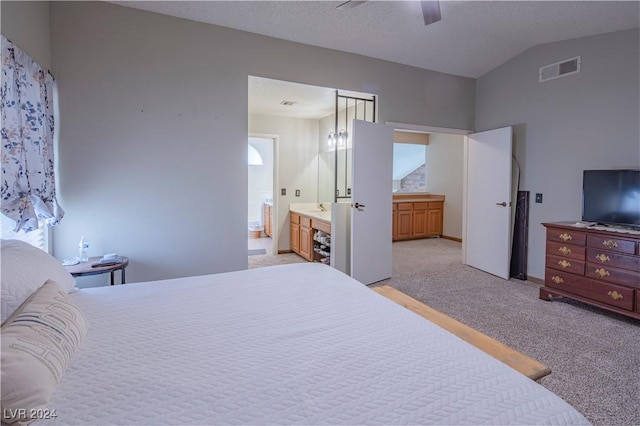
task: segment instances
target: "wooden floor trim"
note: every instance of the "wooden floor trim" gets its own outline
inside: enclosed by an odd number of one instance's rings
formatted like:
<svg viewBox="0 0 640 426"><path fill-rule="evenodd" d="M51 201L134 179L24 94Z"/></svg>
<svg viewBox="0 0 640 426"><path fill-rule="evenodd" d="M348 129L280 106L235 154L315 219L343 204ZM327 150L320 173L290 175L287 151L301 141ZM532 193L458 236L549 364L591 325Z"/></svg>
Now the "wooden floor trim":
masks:
<svg viewBox="0 0 640 426"><path fill-rule="evenodd" d="M516 370L534 380L538 380L551 373L550 369L541 363L468 326L389 286L378 286L371 289L441 327Z"/></svg>

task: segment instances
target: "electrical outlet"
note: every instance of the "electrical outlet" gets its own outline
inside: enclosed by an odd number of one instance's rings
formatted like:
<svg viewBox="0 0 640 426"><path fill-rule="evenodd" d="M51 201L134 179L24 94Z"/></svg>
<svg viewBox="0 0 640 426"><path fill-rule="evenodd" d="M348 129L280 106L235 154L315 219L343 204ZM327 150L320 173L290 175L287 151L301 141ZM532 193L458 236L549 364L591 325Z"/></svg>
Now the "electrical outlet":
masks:
<svg viewBox="0 0 640 426"><path fill-rule="evenodd" d="M543 201L543 194L541 193L536 193L535 196L535 203L542 203Z"/></svg>
<svg viewBox="0 0 640 426"><path fill-rule="evenodd" d="M297 189L295 191L295 197L300 197L300 191L301 190Z"/></svg>
<svg viewBox="0 0 640 426"><path fill-rule="evenodd" d="M286 196L286 188L281 188L281 196Z"/></svg>

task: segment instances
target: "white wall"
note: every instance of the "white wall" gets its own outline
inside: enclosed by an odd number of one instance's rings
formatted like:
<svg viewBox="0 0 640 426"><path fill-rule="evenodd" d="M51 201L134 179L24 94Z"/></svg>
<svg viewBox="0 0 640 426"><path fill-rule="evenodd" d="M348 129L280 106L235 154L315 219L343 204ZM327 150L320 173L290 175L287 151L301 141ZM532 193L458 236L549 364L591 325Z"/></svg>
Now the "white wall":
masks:
<svg viewBox="0 0 640 426"><path fill-rule="evenodd" d="M101 2L51 2L52 67L60 90L60 202L68 214L55 232L54 254L61 258L74 254L78 237L83 234L92 242L93 253L118 252L132 259L126 274L131 282L226 271L246 268L247 167L246 163L248 75L379 94L379 121L392 121L468 129L473 125L475 80L468 79L346 53L284 41ZM292 190L305 179L283 165L287 187ZM315 194L303 192L303 196L314 202Z"/></svg>
<svg viewBox="0 0 640 426"><path fill-rule="evenodd" d="M463 167L464 135L434 134L429 134L429 145L427 149L427 161L426 174L427 192L445 195L444 214L444 224L443 235L456 238L462 238Z"/></svg>
<svg viewBox="0 0 640 426"><path fill-rule="evenodd" d="M1 24L2 34L27 53L40 65L45 69L51 69L51 63L50 11L49 2L43 1L1 1Z"/></svg>
<svg viewBox="0 0 640 426"><path fill-rule="evenodd" d="M249 115L249 134L269 134L278 136L277 160L278 177L277 175L278 186L274 195L277 200L277 216L274 220L277 232L278 246L278 251L288 251L290 247L290 230L288 217L289 203L313 203L317 202L318 174L318 138L319 120L257 115ZM295 189L300 189L300 197L295 196ZM286 188L286 195L282 196L280 190Z"/></svg>
<svg viewBox="0 0 640 426"><path fill-rule="evenodd" d="M584 169L640 168L640 84L639 31L635 29L537 46L518 56L483 76L477 82L476 120L475 129L479 131L511 125L515 126L514 151L521 168L521 190L531 190L529 227L528 275L538 278L544 278L545 230L541 223L551 221L578 221L581 217L581 199L582 173ZM538 84L538 67L574 57L579 55L583 58L581 73ZM533 198L535 193L543 193L543 204L535 204Z"/></svg>

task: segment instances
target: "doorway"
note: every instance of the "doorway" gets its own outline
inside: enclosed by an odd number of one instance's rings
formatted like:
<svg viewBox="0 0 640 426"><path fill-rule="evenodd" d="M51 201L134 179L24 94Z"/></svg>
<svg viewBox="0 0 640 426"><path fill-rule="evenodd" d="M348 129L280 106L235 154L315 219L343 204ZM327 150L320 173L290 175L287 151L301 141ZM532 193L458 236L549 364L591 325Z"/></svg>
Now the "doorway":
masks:
<svg viewBox="0 0 640 426"><path fill-rule="evenodd" d="M275 160L275 139L268 137L249 136L248 141L248 198L247 202L248 208L247 216L248 220L248 256L273 253L274 237L277 233L273 215L275 210L273 204Z"/></svg>

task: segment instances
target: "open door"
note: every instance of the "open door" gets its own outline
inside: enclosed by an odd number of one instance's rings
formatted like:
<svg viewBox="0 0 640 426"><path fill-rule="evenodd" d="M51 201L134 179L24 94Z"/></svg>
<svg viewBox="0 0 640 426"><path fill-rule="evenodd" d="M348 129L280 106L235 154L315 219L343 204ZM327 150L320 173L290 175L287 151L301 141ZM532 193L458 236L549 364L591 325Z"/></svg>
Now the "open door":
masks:
<svg viewBox="0 0 640 426"><path fill-rule="evenodd" d="M366 285L392 277L392 216L393 128L385 125L357 120L354 120L352 130L352 178L351 233L351 276Z"/></svg>
<svg viewBox="0 0 640 426"><path fill-rule="evenodd" d="M511 198L512 194L512 127L506 127L469 135L467 147L466 206L465 254L466 264L505 279L509 279L512 236Z"/></svg>

